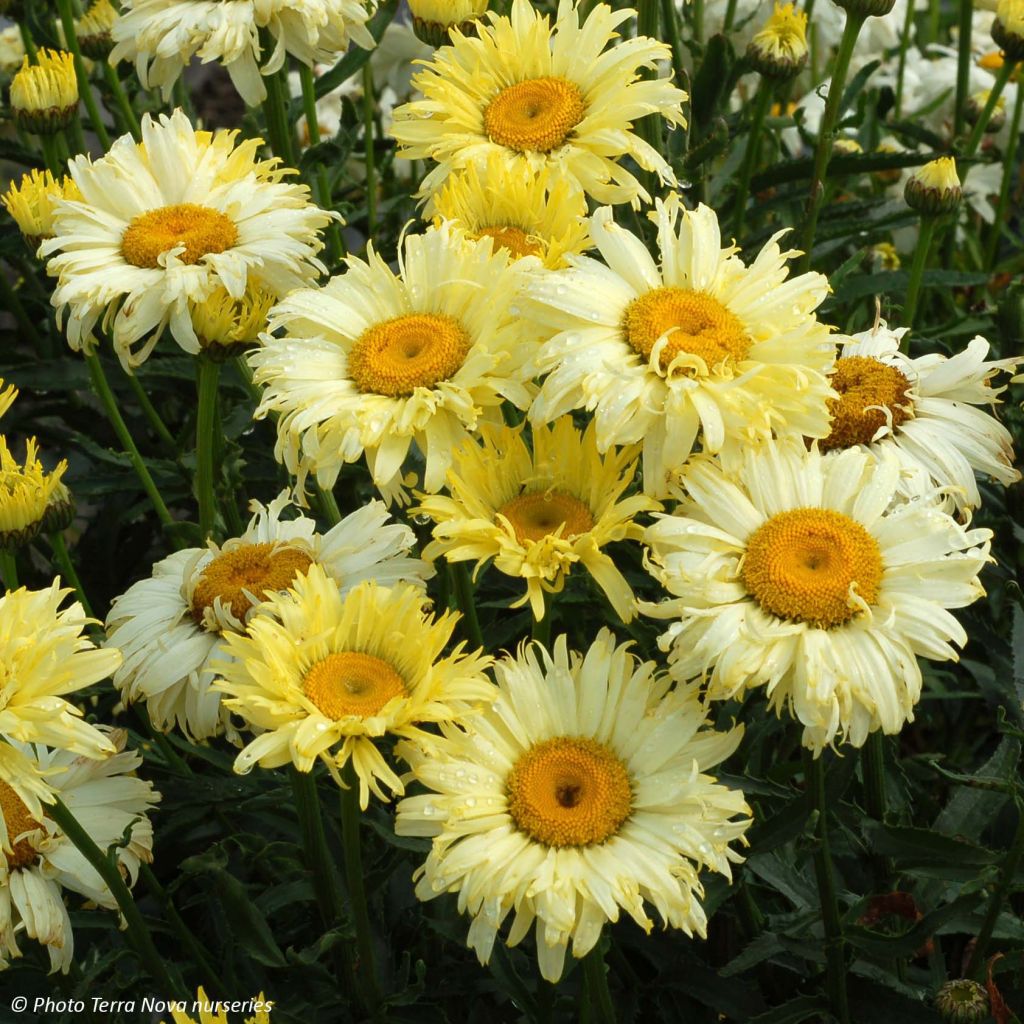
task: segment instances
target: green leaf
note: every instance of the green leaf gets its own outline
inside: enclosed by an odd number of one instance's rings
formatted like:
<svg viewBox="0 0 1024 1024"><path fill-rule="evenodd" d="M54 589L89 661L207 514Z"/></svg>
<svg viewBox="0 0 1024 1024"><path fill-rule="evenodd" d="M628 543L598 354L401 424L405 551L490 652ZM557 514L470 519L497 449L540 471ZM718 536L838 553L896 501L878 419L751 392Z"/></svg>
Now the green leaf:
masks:
<svg viewBox="0 0 1024 1024"><path fill-rule="evenodd" d="M883 825L877 822L865 822L864 830L869 844L873 852L879 855L892 857L901 862L902 866L948 864L961 869L981 869L997 863L1000 857L998 853L964 839L957 839L922 828Z"/></svg>
<svg viewBox="0 0 1024 1024"><path fill-rule="evenodd" d="M865 87L869 78L878 68L881 63L880 59L868 63L858 70L844 90L840 105L840 116L853 105L854 100Z"/></svg>
<svg viewBox="0 0 1024 1024"><path fill-rule="evenodd" d="M694 78L691 99L691 115L698 136L703 134L719 106L729 75L729 70L734 60L732 45L725 36L718 34L709 39L706 46L704 58Z"/></svg>
<svg viewBox="0 0 1024 1024"><path fill-rule="evenodd" d="M799 996L765 1013L749 1019L748 1024L801 1024L806 1021L821 1021L827 1019L828 1009L828 1004L823 998L815 996Z"/></svg>

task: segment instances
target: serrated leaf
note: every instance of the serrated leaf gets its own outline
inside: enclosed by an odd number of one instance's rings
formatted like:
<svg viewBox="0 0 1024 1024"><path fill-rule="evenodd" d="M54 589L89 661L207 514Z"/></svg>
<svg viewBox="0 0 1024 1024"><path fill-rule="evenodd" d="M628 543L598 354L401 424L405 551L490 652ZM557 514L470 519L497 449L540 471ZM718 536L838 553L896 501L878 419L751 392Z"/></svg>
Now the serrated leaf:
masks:
<svg viewBox="0 0 1024 1024"><path fill-rule="evenodd" d="M893 857L905 866L946 864L953 865L960 869L982 869L998 862L1001 854L964 839L954 838L922 828L883 825L877 822L866 822L864 828L865 835L873 852L879 855Z"/></svg>

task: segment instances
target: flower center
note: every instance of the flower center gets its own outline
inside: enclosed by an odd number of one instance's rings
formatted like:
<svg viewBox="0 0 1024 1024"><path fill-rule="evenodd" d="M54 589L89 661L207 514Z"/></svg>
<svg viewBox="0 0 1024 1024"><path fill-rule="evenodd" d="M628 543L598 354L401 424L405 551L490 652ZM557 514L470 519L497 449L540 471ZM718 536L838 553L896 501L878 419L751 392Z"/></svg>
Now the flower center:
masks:
<svg viewBox="0 0 1024 1024"><path fill-rule="evenodd" d="M890 418L893 430L913 416L913 401L907 396L912 384L899 369L870 357L850 356L838 360L831 376L831 384L840 396L828 402L832 418L831 434L819 444L822 450L845 448L858 444L869 444L879 429L887 425Z"/></svg>
<svg viewBox="0 0 1024 1024"><path fill-rule="evenodd" d="M606 746L587 738L558 737L534 745L514 765L507 778L509 813L518 829L536 841L552 847L581 847L601 843L615 835L631 812L632 792L627 768L621 759Z"/></svg>
<svg viewBox="0 0 1024 1024"><path fill-rule="evenodd" d="M13 870L30 866L38 860L38 853L28 838L15 842L16 837L30 831L42 828L42 824L32 817L24 803L11 786L0 780L0 811L6 826L8 837L8 843L13 845L13 852L4 852L8 870Z"/></svg>
<svg viewBox="0 0 1024 1024"><path fill-rule="evenodd" d="M802 508L779 513L766 521L749 538L741 573L742 582L764 611L781 618L823 628L841 625L855 616L860 605L876 603L883 574L881 554L876 540L863 526L844 514L829 509Z"/></svg>
<svg viewBox="0 0 1024 1024"><path fill-rule="evenodd" d="M703 364L692 363L689 369L704 376L713 368L729 360L738 361L745 358L752 344L740 320L728 309L712 297L702 293L674 287L662 287L643 294L631 302L626 309L623 328L627 340L634 350L648 361L655 345L667 333L667 339L660 353L660 368L667 371L678 356L697 357Z"/></svg>
<svg viewBox="0 0 1024 1024"><path fill-rule="evenodd" d="M129 264L144 268L156 268L160 266L158 258L163 254L183 245L186 250L177 257L184 264L193 265L208 254L220 253L234 246L238 240L238 232L235 224L228 216L216 210L196 204L186 203L173 205L148 211L134 218L124 232L121 242L122 255Z"/></svg>
<svg viewBox="0 0 1024 1024"><path fill-rule="evenodd" d="M514 84L503 89L488 105L484 112L484 128L487 135L493 142L521 152L550 152L563 144L571 131L585 116L585 107L582 95L577 85L565 79L556 77L539 77Z"/></svg>
<svg viewBox="0 0 1024 1024"><path fill-rule="evenodd" d="M502 248L507 249L515 260L530 255L541 255L542 247L538 242L530 238L522 228L511 226L483 228L476 232L474 238L490 237L494 239L493 250L496 252Z"/></svg>
<svg viewBox="0 0 1024 1024"><path fill-rule="evenodd" d="M452 317L438 314L408 314L370 327L355 342L348 356L349 374L361 392L397 397L412 395L417 388L431 388L438 382L450 379L460 368L471 346L471 340L461 324Z"/></svg>
<svg viewBox="0 0 1024 1024"><path fill-rule="evenodd" d="M336 721L351 716L366 718L375 715L393 698L406 695L408 691L405 681L388 662L371 655L354 652L331 653L309 669L303 681L303 689L308 699L328 718Z"/></svg>
<svg viewBox="0 0 1024 1024"><path fill-rule="evenodd" d="M588 532L593 528L594 520L589 508L577 498L562 491L546 491L521 495L506 503L496 512L496 516L504 516L512 526L518 542L541 541L562 527L561 538L569 539Z"/></svg>
<svg viewBox="0 0 1024 1024"><path fill-rule="evenodd" d="M259 543L237 547L218 555L206 566L194 590L192 601L192 614L201 625L206 608L212 607L218 596L224 606L229 606L234 617L242 622L254 603L253 599L261 600L268 594L287 589L299 574L307 570L313 561L304 551L269 543Z"/></svg>

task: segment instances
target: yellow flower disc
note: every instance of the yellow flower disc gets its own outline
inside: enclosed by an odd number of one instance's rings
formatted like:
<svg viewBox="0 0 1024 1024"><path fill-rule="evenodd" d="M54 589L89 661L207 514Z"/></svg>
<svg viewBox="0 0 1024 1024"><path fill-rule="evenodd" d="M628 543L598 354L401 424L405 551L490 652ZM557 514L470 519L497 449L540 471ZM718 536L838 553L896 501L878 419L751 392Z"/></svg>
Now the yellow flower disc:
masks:
<svg viewBox="0 0 1024 1024"><path fill-rule="evenodd" d="M739 319L717 300L703 293L672 287L662 287L643 294L631 302L626 309L623 328L628 342L639 355L649 360L655 344L667 331L671 331L660 354L660 365L665 371L679 354L693 355L703 360L709 370L729 360L738 361L745 358L751 346L750 338Z"/></svg>
<svg viewBox="0 0 1024 1024"><path fill-rule="evenodd" d="M502 248L508 249L513 258L517 259L531 255L542 255L543 251L541 244L530 238L522 228L511 226L481 228L474 236L475 238L490 237L494 240L493 251L496 252Z"/></svg>
<svg viewBox="0 0 1024 1024"><path fill-rule="evenodd" d="M363 718L375 715L393 698L406 695L408 691L405 681L386 660L371 655L354 652L331 653L310 668L303 681L303 689L308 699L328 718L336 720L351 716Z"/></svg>
<svg viewBox="0 0 1024 1024"><path fill-rule="evenodd" d="M213 606L215 599L219 597L223 605L230 606L233 615L242 622L253 603L244 591L260 599L270 593L287 589L294 581L297 575L308 569L312 561L306 553L293 548L276 546L270 542L241 546L220 554L207 565L194 591L192 602L193 617L201 623L206 608Z"/></svg>
<svg viewBox="0 0 1024 1024"><path fill-rule="evenodd" d="M573 82L557 77L541 77L520 82L505 88L489 103L484 112L484 129L491 141L518 151L547 153L562 145L571 131L585 117L585 106L580 89Z"/></svg>
<svg viewBox="0 0 1024 1024"><path fill-rule="evenodd" d="M802 508L782 512L770 518L751 535L741 573L743 585L764 611L781 618L825 628L841 625L856 616L857 608L850 598L853 591L870 606L877 600L884 569L878 543L862 525L844 514L828 509Z"/></svg>
<svg viewBox="0 0 1024 1024"><path fill-rule="evenodd" d="M552 534L560 527L564 527L561 536L567 539L586 533L593 528L594 520L589 508L576 497L561 491L546 491L530 494L525 494L511 500L498 509L496 515L504 516L511 524L520 543L539 541Z"/></svg>
<svg viewBox="0 0 1024 1024"><path fill-rule="evenodd" d="M841 397L829 401L829 410L832 417L831 434L819 444L822 450L845 448L858 444L869 444L876 433L891 418L893 429L912 417L913 404L908 395L910 381L899 369L871 357L849 356L838 361L831 377L831 384Z"/></svg>
<svg viewBox="0 0 1024 1024"><path fill-rule="evenodd" d="M607 747L591 739L559 737L533 745L514 765L507 778L509 812L517 828L536 841L552 847L582 847L602 843L617 833L631 812L632 792L627 768L621 759Z"/></svg>
<svg viewBox="0 0 1024 1024"><path fill-rule="evenodd" d="M8 871L33 865L39 854L27 838L18 842L13 842L16 837L26 832L42 828L41 823L31 816L26 806L11 786L0 780L0 810L7 829L9 845L13 843L13 852L5 852Z"/></svg>
<svg viewBox="0 0 1024 1024"><path fill-rule="evenodd" d="M148 268L159 268L158 257L179 246L185 246L185 251L178 256L182 263L192 265L208 254L220 253L234 246L238 240L238 232L235 224L228 216L214 209L191 203L183 203L151 210L136 216L124 231L121 242L122 254L127 262L137 267Z"/></svg>
<svg viewBox="0 0 1024 1024"><path fill-rule="evenodd" d="M452 317L440 314L408 314L371 326L355 342L349 354L348 363L350 376L360 391L394 397L410 396L418 388L432 388L437 382L450 379L460 368L471 345L470 338L459 322Z"/></svg>

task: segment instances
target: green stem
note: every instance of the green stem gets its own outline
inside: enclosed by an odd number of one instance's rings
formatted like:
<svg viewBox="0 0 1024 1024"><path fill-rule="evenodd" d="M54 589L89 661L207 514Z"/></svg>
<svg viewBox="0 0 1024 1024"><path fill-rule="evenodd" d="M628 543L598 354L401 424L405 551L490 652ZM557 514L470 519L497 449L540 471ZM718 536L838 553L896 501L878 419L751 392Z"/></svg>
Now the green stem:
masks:
<svg viewBox="0 0 1024 1024"><path fill-rule="evenodd" d="M167 449L170 455L177 455L177 443L152 403L143 385L135 374L126 374L127 379L146 417L154 431Z"/></svg>
<svg viewBox="0 0 1024 1024"><path fill-rule="evenodd" d="M733 236L737 241L741 237L744 225L751 178L758 159L763 123L769 108L773 92L772 83L762 77L754 104L745 151L738 178L734 202Z"/></svg>
<svg viewBox="0 0 1024 1024"><path fill-rule="evenodd" d="M342 517L341 513L334 495L333 491L317 486L317 493L321 506L322 513L332 527L341 521Z"/></svg>
<svg viewBox="0 0 1024 1024"><path fill-rule="evenodd" d="M130 132L136 142L141 141L141 130L139 121L121 82L117 69L110 65L106 60L101 63L105 78L123 122L126 131Z"/></svg>
<svg viewBox="0 0 1024 1024"><path fill-rule="evenodd" d="M68 583L74 588L78 599L89 618L95 618L93 610L71 559L62 533L54 532L49 535L49 539L57 565Z"/></svg>
<svg viewBox="0 0 1024 1024"><path fill-rule="evenodd" d="M617 1019L609 988L604 954L599 943L582 959L583 977L587 1000L592 1010L592 1018L602 1024L615 1024Z"/></svg>
<svg viewBox="0 0 1024 1024"><path fill-rule="evenodd" d="M726 11L723 24L723 34L728 35L732 28L735 16L737 5L737 0L728 0Z"/></svg>
<svg viewBox="0 0 1024 1024"><path fill-rule="evenodd" d="M16 556L14 552L6 549L0 549L0 570L6 590L11 591L17 589L19 585L18 578L16 560Z"/></svg>
<svg viewBox="0 0 1024 1024"><path fill-rule="evenodd" d="M377 209L375 151L374 146L374 99L372 69L368 62L363 68L363 116L365 151L365 189L367 208L367 239L372 240L376 229Z"/></svg>
<svg viewBox="0 0 1024 1024"><path fill-rule="evenodd" d="M121 876L120 871L114 860L98 847L90 836L60 799L56 798L55 802L46 810L63 832L101 877L111 892L126 922L129 940L154 981L160 985L164 993L184 998L185 994L167 971L164 961L157 952L146 924Z"/></svg>
<svg viewBox="0 0 1024 1024"><path fill-rule="evenodd" d="M1000 192L993 223L987 240L984 266L991 272L995 267L1003 224L1006 223L1011 190L1016 170L1015 162L1024 105L1024 88L1018 86L1011 122L1010 131L1003 163L1003 173Z"/></svg>
<svg viewBox="0 0 1024 1024"><path fill-rule="evenodd" d="M31 64L38 64L38 54L34 39L30 30L24 18L18 20L18 25L26 55L28 56Z"/></svg>
<svg viewBox="0 0 1024 1024"><path fill-rule="evenodd" d="M894 119L899 120L901 116L904 91L904 84L907 55L914 23L915 5L913 0L908 0L906 13L901 37L894 110ZM966 6L970 9L971 3L967 1ZM970 15L967 20L970 22Z"/></svg>
<svg viewBox="0 0 1024 1024"><path fill-rule="evenodd" d="M959 0L958 58L953 137L958 137L964 127L965 110L968 97L970 66L973 58L971 43L974 4L972 0ZM908 5L908 21L911 17L914 5L911 1ZM900 108L897 99L896 115L899 116Z"/></svg>
<svg viewBox="0 0 1024 1024"><path fill-rule="evenodd" d="M919 236L912 263L908 288L902 319L905 327L913 328L925 269L936 226L936 220L934 216L922 215L920 222ZM909 331L904 340L904 344L909 346Z"/></svg>
<svg viewBox="0 0 1024 1024"><path fill-rule="evenodd" d="M84 355L94 390L100 399L111 425L128 454L133 467L161 522L165 526L175 523L163 500L121 414L97 353L93 350Z"/></svg>
<svg viewBox="0 0 1024 1024"><path fill-rule="evenodd" d="M699 44L703 41L704 33L704 0L692 0L691 4L692 12L692 35L693 41Z"/></svg>
<svg viewBox="0 0 1024 1024"><path fill-rule="evenodd" d="M41 135L39 139L46 167L57 182L61 181L66 170L66 166L60 155L58 142L56 135Z"/></svg>
<svg viewBox="0 0 1024 1024"><path fill-rule="evenodd" d="M877 821L884 822L887 806L885 787L884 748L884 735L877 730L869 734L861 755L861 764L864 782L865 805L869 815Z"/></svg>
<svg viewBox="0 0 1024 1024"><path fill-rule="evenodd" d="M809 199L799 246L803 253L799 266L800 273L809 270L815 233L824 195L824 178L834 139L835 129L840 110L848 70L857 38L865 19L848 11L822 118L814 159Z"/></svg>
<svg viewBox="0 0 1024 1024"><path fill-rule="evenodd" d="M476 610L474 594L474 587L468 566L465 562L450 563L451 571L458 608L462 612L464 627L470 641L476 648L484 648L484 642Z"/></svg>
<svg viewBox="0 0 1024 1024"><path fill-rule="evenodd" d="M973 157L979 145L992 114L1005 87L1017 65L1014 61L1004 58L1004 63L997 73L984 108L974 126L963 151L961 159ZM962 168L961 174L962 180L966 179L970 167L969 163L958 161Z"/></svg>
<svg viewBox="0 0 1024 1024"><path fill-rule="evenodd" d="M343 779L346 788L340 789L340 799L343 851L343 856L349 899L356 932L356 940L359 959L357 974L367 997L368 1008L375 1019L380 1019L380 995L376 974L372 934L365 889L365 879L362 863L360 838L361 812L359 802L359 783L350 760L343 769Z"/></svg>
<svg viewBox="0 0 1024 1024"><path fill-rule="evenodd" d="M316 780L314 772L301 772L293 766L290 770L292 789L301 831L304 856L312 881L322 921L326 928L334 927L344 910L335 878L335 859L328 850Z"/></svg>
<svg viewBox="0 0 1024 1024"><path fill-rule="evenodd" d="M72 0L56 0L65 38L68 48L72 54L80 96L84 103L94 132L104 150L109 150L111 141L101 116L83 60L74 24L74 12Z"/></svg>
<svg viewBox="0 0 1024 1024"><path fill-rule="evenodd" d="M661 7L661 17L665 32L672 54L673 77L675 85L680 86L686 81L686 66L683 47L680 34L680 15L674 0L662 0Z"/></svg>
<svg viewBox="0 0 1024 1024"><path fill-rule="evenodd" d="M314 76L310 67L300 62L299 73L305 117L311 146L319 144L321 139L317 114ZM326 168L322 163L318 163L316 177L312 183L317 203L322 208L328 210L332 209L332 196L330 183ZM344 250L337 222L331 221L326 230L326 236L328 260L332 265L342 256Z"/></svg>
<svg viewBox="0 0 1024 1024"><path fill-rule="evenodd" d="M263 104L270 144L275 156L279 157L287 167L294 168L296 164L294 137L288 120L286 83L286 67L264 78L267 96Z"/></svg>
<svg viewBox="0 0 1024 1024"><path fill-rule="evenodd" d="M811 807L817 811L816 842L813 858L825 938L828 997L831 1011L841 1024L851 1024L847 997L844 942L828 834L828 806L826 798L824 769L821 758L815 758L810 751L804 750L806 788Z"/></svg>
<svg viewBox="0 0 1024 1024"><path fill-rule="evenodd" d="M1017 866L1024 854L1024 806L1017 800L1018 821L1012 844L1001 869L999 880L991 897L965 972L966 977L972 976L980 967L984 961L988 946L1000 914L1007 904L1007 900L1014 883Z"/></svg>
<svg viewBox="0 0 1024 1024"><path fill-rule="evenodd" d="M216 533L216 506L214 440L216 425L219 373L220 365L213 360L200 355L198 362L198 405L196 423L196 488L198 497L200 530L204 541Z"/></svg>

